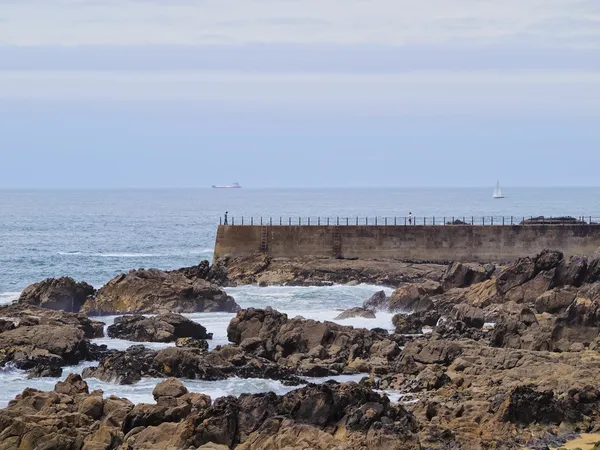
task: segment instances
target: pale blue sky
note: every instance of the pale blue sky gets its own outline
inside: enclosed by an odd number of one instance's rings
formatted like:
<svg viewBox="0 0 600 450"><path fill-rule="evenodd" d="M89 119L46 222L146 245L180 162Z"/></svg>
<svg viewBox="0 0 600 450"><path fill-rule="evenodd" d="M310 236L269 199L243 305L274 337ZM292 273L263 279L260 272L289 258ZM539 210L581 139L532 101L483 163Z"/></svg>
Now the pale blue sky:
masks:
<svg viewBox="0 0 600 450"><path fill-rule="evenodd" d="M395 186L484 186L500 179L505 186L599 185L596 174L600 159L600 4L597 0L371 0L210 0L206 1L126 0L0 0L0 187L201 187L235 181L248 187Z"/></svg>

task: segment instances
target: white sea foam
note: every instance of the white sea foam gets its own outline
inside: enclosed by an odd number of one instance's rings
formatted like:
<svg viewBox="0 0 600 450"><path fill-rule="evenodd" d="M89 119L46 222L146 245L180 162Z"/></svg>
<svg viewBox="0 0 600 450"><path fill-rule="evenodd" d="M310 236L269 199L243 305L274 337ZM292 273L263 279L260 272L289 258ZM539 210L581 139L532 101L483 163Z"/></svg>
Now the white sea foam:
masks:
<svg viewBox="0 0 600 450"><path fill-rule="evenodd" d="M4 293L0 293L0 305L7 304L9 304L18 299L21 293L22 292L2 292Z"/></svg>
<svg viewBox="0 0 600 450"><path fill-rule="evenodd" d="M107 258L150 258L173 257L183 257L193 255L203 255L207 256L213 254L213 249L195 249L191 250L182 250L178 251L157 253L143 252L99 252L77 251L60 251L56 254L63 256L88 257Z"/></svg>

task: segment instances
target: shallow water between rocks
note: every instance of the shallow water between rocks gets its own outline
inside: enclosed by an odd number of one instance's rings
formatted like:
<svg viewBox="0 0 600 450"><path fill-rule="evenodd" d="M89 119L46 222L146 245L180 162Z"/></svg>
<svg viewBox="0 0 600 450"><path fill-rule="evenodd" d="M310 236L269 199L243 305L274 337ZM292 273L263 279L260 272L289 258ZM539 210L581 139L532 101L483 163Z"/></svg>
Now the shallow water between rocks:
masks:
<svg viewBox="0 0 600 450"><path fill-rule="evenodd" d="M360 305L374 293L383 288L370 285L323 287L292 287L278 286L268 287L244 286L226 289L242 308L254 307L261 308L270 306L293 317L297 316L323 321L332 321L344 309ZM218 381L182 380L190 391L202 393L215 398L228 395L239 395L243 393L256 393L273 391L278 394L283 394L298 387L285 386L276 380L234 378ZM58 378L27 379L26 372L10 368L0 370L0 407L4 407L27 387L43 390L52 390ZM105 396L114 395L127 398L135 403L154 403L151 390L162 380L153 378L146 378L136 384L124 386L92 379L87 379L90 389L100 389L104 391ZM210 349L228 343L226 328L235 314L223 313L198 313L184 315L200 323L214 334L213 339L209 341ZM360 328L371 329L377 327L393 331L392 313L378 312L375 319L353 318L335 322ZM92 341L98 344L105 344L110 348L122 350L141 343L106 337ZM311 382L322 382L332 379L340 381L358 381L366 374L359 374L324 378L306 378ZM80 373L85 367L97 365L93 362L85 362L76 366L64 367L62 380L70 373ZM147 347L157 349L168 347L175 343L142 343ZM107 327L113 323L116 316L106 316L94 319L103 321ZM386 392L392 401L397 401L402 397L402 393L390 391ZM11 301L18 297L18 293L2 299L4 303ZM389 296L391 289L384 289Z"/></svg>

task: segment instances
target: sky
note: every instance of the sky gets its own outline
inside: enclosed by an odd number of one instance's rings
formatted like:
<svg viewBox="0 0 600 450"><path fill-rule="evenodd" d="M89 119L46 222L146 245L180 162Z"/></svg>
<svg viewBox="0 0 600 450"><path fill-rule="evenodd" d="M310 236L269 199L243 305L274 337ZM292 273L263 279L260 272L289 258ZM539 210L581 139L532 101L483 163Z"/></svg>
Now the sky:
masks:
<svg viewBox="0 0 600 450"><path fill-rule="evenodd" d="M0 0L0 188L116 188L201 187L238 181L245 187L493 186L498 179L505 186L597 186L600 161L600 8L599 0L179 0Z"/></svg>

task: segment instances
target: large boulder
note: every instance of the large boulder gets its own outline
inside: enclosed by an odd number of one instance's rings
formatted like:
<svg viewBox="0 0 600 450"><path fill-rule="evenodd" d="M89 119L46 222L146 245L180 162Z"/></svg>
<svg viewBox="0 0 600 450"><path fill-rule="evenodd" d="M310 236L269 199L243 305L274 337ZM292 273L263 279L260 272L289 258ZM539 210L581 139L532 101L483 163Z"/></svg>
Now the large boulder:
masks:
<svg viewBox="0 0 600 450"><path fill-rule="evenodd" d="M49 309L66 311L71 312L79 312L86 300L94 295L95 289L90 285L84 282L77 282L73 279L69 277L64 277L60 278L49 278L40 282L31 285L24 289L19 298L17 303L41 307Z"/></svg>
<svg viewBox="0 0 600 450"><path fill-rule="evenodd" d="M470 285L482 282L490 278L493 274L496 267L490 264L486 265L459 263L461 262L453 262L448 267L444 275L442 283L443 288L446 290L454 288L462 288L470 286Z"/></svg>
<svg viewBox="0 0 600 450"><path fill-rule="evenodd" d="M580 287L586 279L588 268L588 264L586 258L579 256L572 256L565 263L564 259L556 269L556 286L571 286Z"/></svg>
<svg viewBox="0 0 600 450"><path fill-rule="evenodd" d="M388 299L385 291L381 290L372 295L372 296L363 303L363 308L371 310L380 310L387 309L388 305Z"/></svg>
<svg viewBox="0 0 600 450"><path fill-rule="evenodd" d="M459 304L454 307L451 314L452 319L460 321L464 323L467 327L478 328L482 328L485 323L485 314L483 310L479 308L466 304Z"/></svg>
<svg viewBox="0 0 600 450"><path fill-rule="evenodd" d="M517 303L534 303L538 297L553 287L555 275L555 268L548 271L540 272L533 278L509 290L505 293L504 300L507 301L513 301Z"/></svg>
<svg viewBox="0 0 600 450"><path fill-rule="evenodd" d="M496 287L499 294L503 295L512 289L525 283L534 278L537 273L536 264L535 260L529 257L517 259L514 263L505 268L498 276L496 280Z"/></svg>
<svg viewBox="0 0 600 450"><path fill-rule="evenodd" d="M400 312L411 313L425 311L430 309L434 306L429 296L440 294L442 290L440 283L433 281L427 281L423 283L407 284L398 287L390 297L388 303L388 310L391 312Z"/></svg>
<svg viewBox="0 0 600 450"><path fill-rule="evenodd" d="M91 315L100 315L134 313L143 314L214 312L234 312L240 309L232 297L226 294L221 288L202 279L192 280L179 272L167 272L154 269L139 269L118 276L110 281L98 291L96 297L87 301L81 310Z"/></svg>
<svg viewBox="0 0 600 450"><path fill-rule="evenodd" d="M140 315L129 315L116 318L113 325L109 326L107 330L109 337L123 339L140 342L173 342L180 338L212 339L212 333L207 333L205 327L179 314L162 314L157 316L147 317Z"/></svg>
<svg viewBox="0 0 600 450"><path fill-rule="evenodd" d="M555 288L545 292L538 297L535 301L535 308L538 313L548 312L553 314L563 312L575 299L577 295L577 290L571 287L563 287L559 288Z"/></svg>
<svg viewBox="0 0 600 450"><path fill-rule="evenodd" d="M552 334L553 349L563 351L568 351L575 344L584 346L588 346L597 338L600 333L600 302L582 298L577 298L556 321Z"/></svg>

